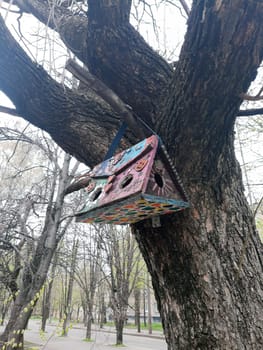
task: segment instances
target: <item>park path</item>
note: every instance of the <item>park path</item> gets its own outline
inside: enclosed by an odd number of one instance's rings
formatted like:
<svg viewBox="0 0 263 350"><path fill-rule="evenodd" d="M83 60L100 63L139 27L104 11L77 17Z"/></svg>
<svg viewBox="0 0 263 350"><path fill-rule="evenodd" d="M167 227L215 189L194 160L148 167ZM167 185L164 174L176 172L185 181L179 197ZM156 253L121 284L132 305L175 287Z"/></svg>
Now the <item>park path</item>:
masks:
<svg viewBox="0 0 263 350"><path fill-rule="evenodd" d="M63 337L59 336L59 327L52 325L48 325L47 332L42 336L39 330L40 328L40 322L37 320L30 320L28 329L25 333L25 340L31 343L38 345L40 350L107 350L114 349L115 339L116 341L114 328L107 327L106 329L102 330L94 328L92 334L92 341L88 342L82 341L85 337L85 328L80 325L74 326L69 331L68 337ZM156 332L152 335L148 335L147 333L138 334L135 330L125 329L124 334L124 342L126 350L166 350L167 348L166 344L161 332Z"/></svg>

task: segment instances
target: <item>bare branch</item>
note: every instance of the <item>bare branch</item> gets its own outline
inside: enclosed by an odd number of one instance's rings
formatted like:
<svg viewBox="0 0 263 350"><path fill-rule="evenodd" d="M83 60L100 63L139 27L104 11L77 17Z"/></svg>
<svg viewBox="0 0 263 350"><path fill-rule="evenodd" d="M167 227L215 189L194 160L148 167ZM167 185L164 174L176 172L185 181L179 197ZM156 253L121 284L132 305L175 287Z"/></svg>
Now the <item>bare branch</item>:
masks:
<svg viewBox="0 0 263 350"><path fill-rule="evenodd" d="M66 69L69 71L86 86L94 91L110 105L123 119L129 126L132 130L136 131L139 137L144 138L145 134L142 131L142 129L138 128L138 125L135 119L131 110L131 107L124 103L115 93L96 77L89 72L88 70L83 68L70 58L66 65Z"/></svg>
<svg viewBox="0 0 263 350"><path fill-rule="evenodd" d="M3 106L0 106L0 113L3 113L18 117L21 117L21 114L20 116L16 109L11 108Z"/></svg>
<svg viewBox="0 0 263 350"><path fill-rule="evenodd" d="M31 13L40 21L44 24L48 25L51 29L57 29L59 24L63 18L74 15L73 13L64 7L57 6L53 3L37 0L13 0L13 4L20 8L20 12ZM5 2L10 3L10 0L4 0Z"/></svg>
<svg viewBox="0 0 263 350"><path fill-rule="evenodd" d="M263 108L255 108L255 109L239 110L238 115L236 116L240 117L247 116L259 115L263 115Z"/></svg>
<svg viewBox="0 0 263 350"><path fill-rule="evenodd" d="M258 94L259 95L253 96L243 93L241 95L240 93L240 97L244 100L251 101L258 101L263 100L263 96Z"/></svg>
<svg viewBox="0 0 263 350"><path fill-rule="evenodd" d="M184 9L184 10L188 17L190 14L190 10L185 0L179 0L181 4Z"/></svg>
<svg viewBox="0 0 263 350"><path fill-rule="evenodd" d="M190 9L188 5L185 0L179 0L179 1L185 12L187 16L188 18L190 14ZM177 7L177 5L171 0L166 0L164 1L172 5Z"/></svg>
<svg viewBox="0 0 263 350"><path fill-rule="evenodd" d="M263 202L263 196L262 196L257 205L254 211L253 216L255 220L256 214L257 216L258 211L260 208Z"/></svg>
<svg viewBox="0 0 263 350"><path fill-rule="evenodd" d="M35 17L42 23L48 27L56 31L60 35L61 39L68 48L81 60L85 60L87 47L86 49L85 40L87 33L87 28L88 22L85 16L74 13L63 6L57 6L54 1L52 5L52 3L48 1L36 0L14 0L13 4L20 8L20 13L24 12L31 14ZM9 3L9 1L5 0L5 2Z"/></svg>
<svg viewBox="0 0 263 350"><path fill-rule="evenodd" d="M261 87L261 88L256 96L260 96L263 91L263 87Z"/></svg>

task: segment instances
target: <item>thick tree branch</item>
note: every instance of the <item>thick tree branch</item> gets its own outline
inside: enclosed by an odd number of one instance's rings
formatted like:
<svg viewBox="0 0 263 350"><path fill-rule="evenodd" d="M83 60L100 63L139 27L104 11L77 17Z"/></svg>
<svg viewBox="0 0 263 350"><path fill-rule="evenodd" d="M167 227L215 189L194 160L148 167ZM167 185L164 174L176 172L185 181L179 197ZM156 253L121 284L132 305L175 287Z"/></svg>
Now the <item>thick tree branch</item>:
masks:
<svg viewBox="0 0 263 350"><path fill-rule="evenodd" d="M191 162L193 155L198 154L196 158L200 159L200 172L197 178L209 178L211 173L215 174L218 170L218 161L226 157L231 157L230 151L233 147L233 131L235 119L242 102L241 93L248 90L249 86L256 76L258 68L263 58L263 27L262 23L263 9L263 2L231 1L202 0L194 3L191 12L188 23L188 29L183 47L175 71L167 104L168 108L159 120L159 130L171 153L177 154L177 163L179 172L186 174L182 178L190 178L192 173L196 172L198 165ZM190 164L196 169L187 169ZM235 52L234 56L229 52ZM187 148L188 152L183 151Z"/></svg>
<svg viewBox="0 0 263 350"><path fill-rule="evenodd" d="M136 113L144 118L150 125L154 125L157 114L163 102L163 98L166 93L168 85L171 80L173 73L172 67L154 51L128 22L127 12L129 11L129 1L116 0L112 1L106 0L89 0L88 21L88 35L87 39L88 53L87 61L86 65L92 73L102 81L110 88L127 104L131 106Z"/></svg>
<svg viewBox="0 0 263 350"><path fill-rule="evenodd" d="M62 6L53 6L51 10L47 2L36 0L16 0L16 4L25 11L29 12L42 22L58 32L66 45L90 70L94 74L109 87L127 104L131 106L136 113L145 118L148 123L153 125L157 112L163 102L163 96L174 72L168 63L152 50L134 28L128 24L131 0L94 0L89 3L88 17L91 21L87 40L88 21L86 17L73 14ZM129 81L129 86L125 83Z"/></svg>
<svg viewBox="0 0 263 350"><path fill-rule="evenodd" d="M190 14L190 9L188 5L185 0L179 0L187 16L191 15Z"/></svg>
<svg viewBox="0 0 263 350"><path fill-rule="evenodd" d="M96 92L96 94L106 101L115 111L127 124L132 130L136 132L138 137L142 138L146 137L141 128L143 126L138 124L134 117L130 106L128 106L110 89L102 82L97 78L91 74L88 70L83 68L70 58L66 65L66 69L70 71L77 79L79 79L82 84Z"/></svg>
<svg viewBox="0 0 263 350"><path fill-rule="evenodd" d="M94 165L100 161L106 151L111 140L120 121L118 116L110 109L108 105L92 92L87 91L85 95L77 94L59 84L55 81L45 72L43 68L33 63L13 38L6 27L1 16L0 18L0 89L9 97L16 107L16 112L35 125L48 132L62 148L75 156L80 160L90 165ZM96 146L100 144L100 149Z"/></svg>
<svg viewBox="0 0 263 350"><path fill-rule="evenodd" d="M114 26L119 25L123 23L127 23L129 20L132 0L88 0L88 17L92 20L92 24L97 24L101 25L101 24L109 26Z"/></svg>

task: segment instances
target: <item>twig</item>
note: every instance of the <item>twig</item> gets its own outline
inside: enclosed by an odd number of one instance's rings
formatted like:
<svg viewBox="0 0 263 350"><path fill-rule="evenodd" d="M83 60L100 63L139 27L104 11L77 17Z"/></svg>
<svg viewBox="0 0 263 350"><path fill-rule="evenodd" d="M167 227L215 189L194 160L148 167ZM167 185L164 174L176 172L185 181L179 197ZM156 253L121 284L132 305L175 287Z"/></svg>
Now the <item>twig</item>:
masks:
<svg viewBox="0 0 263 350"><path fill-rule="evenodd" d="M262 115L261 114L263 115L263 108L255 108L255 109L239 110L238 115L236 116L240 117L245 116Z"/></svg>
<svg viewBox="0 0 263 350"><path fill-rule="evenodd" d="M185 0L179 0L179 1L185 12L187 16L188 18L190 14L190 9L188 5ZM166 0L164 1L178 8L178 6L170 0Z"/></svg>
<svg viewBox="0 0 263 350"><path fill-rule="evenodd" d="M258 211L261 206L261 205L263 202L263 196L262 196L256 207L256 208L254 211L253 216L254 220Z"/></svg>
<svg viewBox="0 0 263 350"><path fill-rule="evenodd" d="M20 116L16 109L11 108L3 106L0 106L0 113L4 113L15 116L20 117L21 117L21 114Z"/></svg>
<svg viewBox="0 0 263 350"><path fill-rule="evenodd" d="M251 101L258 101L263 100L263 95L259 95L253 96L243 93L241 95L240 93L240 97L244 100Z"/></svg>

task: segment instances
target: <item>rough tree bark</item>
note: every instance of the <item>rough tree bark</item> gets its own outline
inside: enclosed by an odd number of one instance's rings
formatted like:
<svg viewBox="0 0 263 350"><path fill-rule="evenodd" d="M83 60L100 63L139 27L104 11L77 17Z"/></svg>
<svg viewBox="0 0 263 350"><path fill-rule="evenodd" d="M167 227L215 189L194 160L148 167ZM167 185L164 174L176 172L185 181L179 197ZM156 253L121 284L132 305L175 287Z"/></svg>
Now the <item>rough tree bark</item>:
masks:
<svg viewBox="0 0 263 350"><path fill-rule="evenodd" d="M255 227L252 215L244 196L240 169L234 154L234 123L242 101L241 97L255 77L263 56L263 3L258 0L194 0L188 23L188 29L178 63L174 72L164 60L153 51L128 23L130 1L112 0L89 0L88 23L83 19L79 20L84 29L72 49L83 47L82 60L94 74L112 89L161 135L180 173L191 201L191 208L181 213L161 218L162 227L150 228L146 221L134 225L133 230L150 271L169 349L259 349L263 348L262 315L262 248ZM114 130L118 124L118 117L98 97L95 101L89 94L80 96L68 90L64 90L39 67L32 63L13 41L0 19L0 88L11 98L17 110L23 117L49 132L62 147L90 165L99 162L111 136L107 129ZM76 38L76 26L68 24L67 33ZM36 8L32 7L28 10L37 16ZM39 1L19 1L23 3L35 4ZM102 147L98 148L98 140L102 141Z"/></svg>

